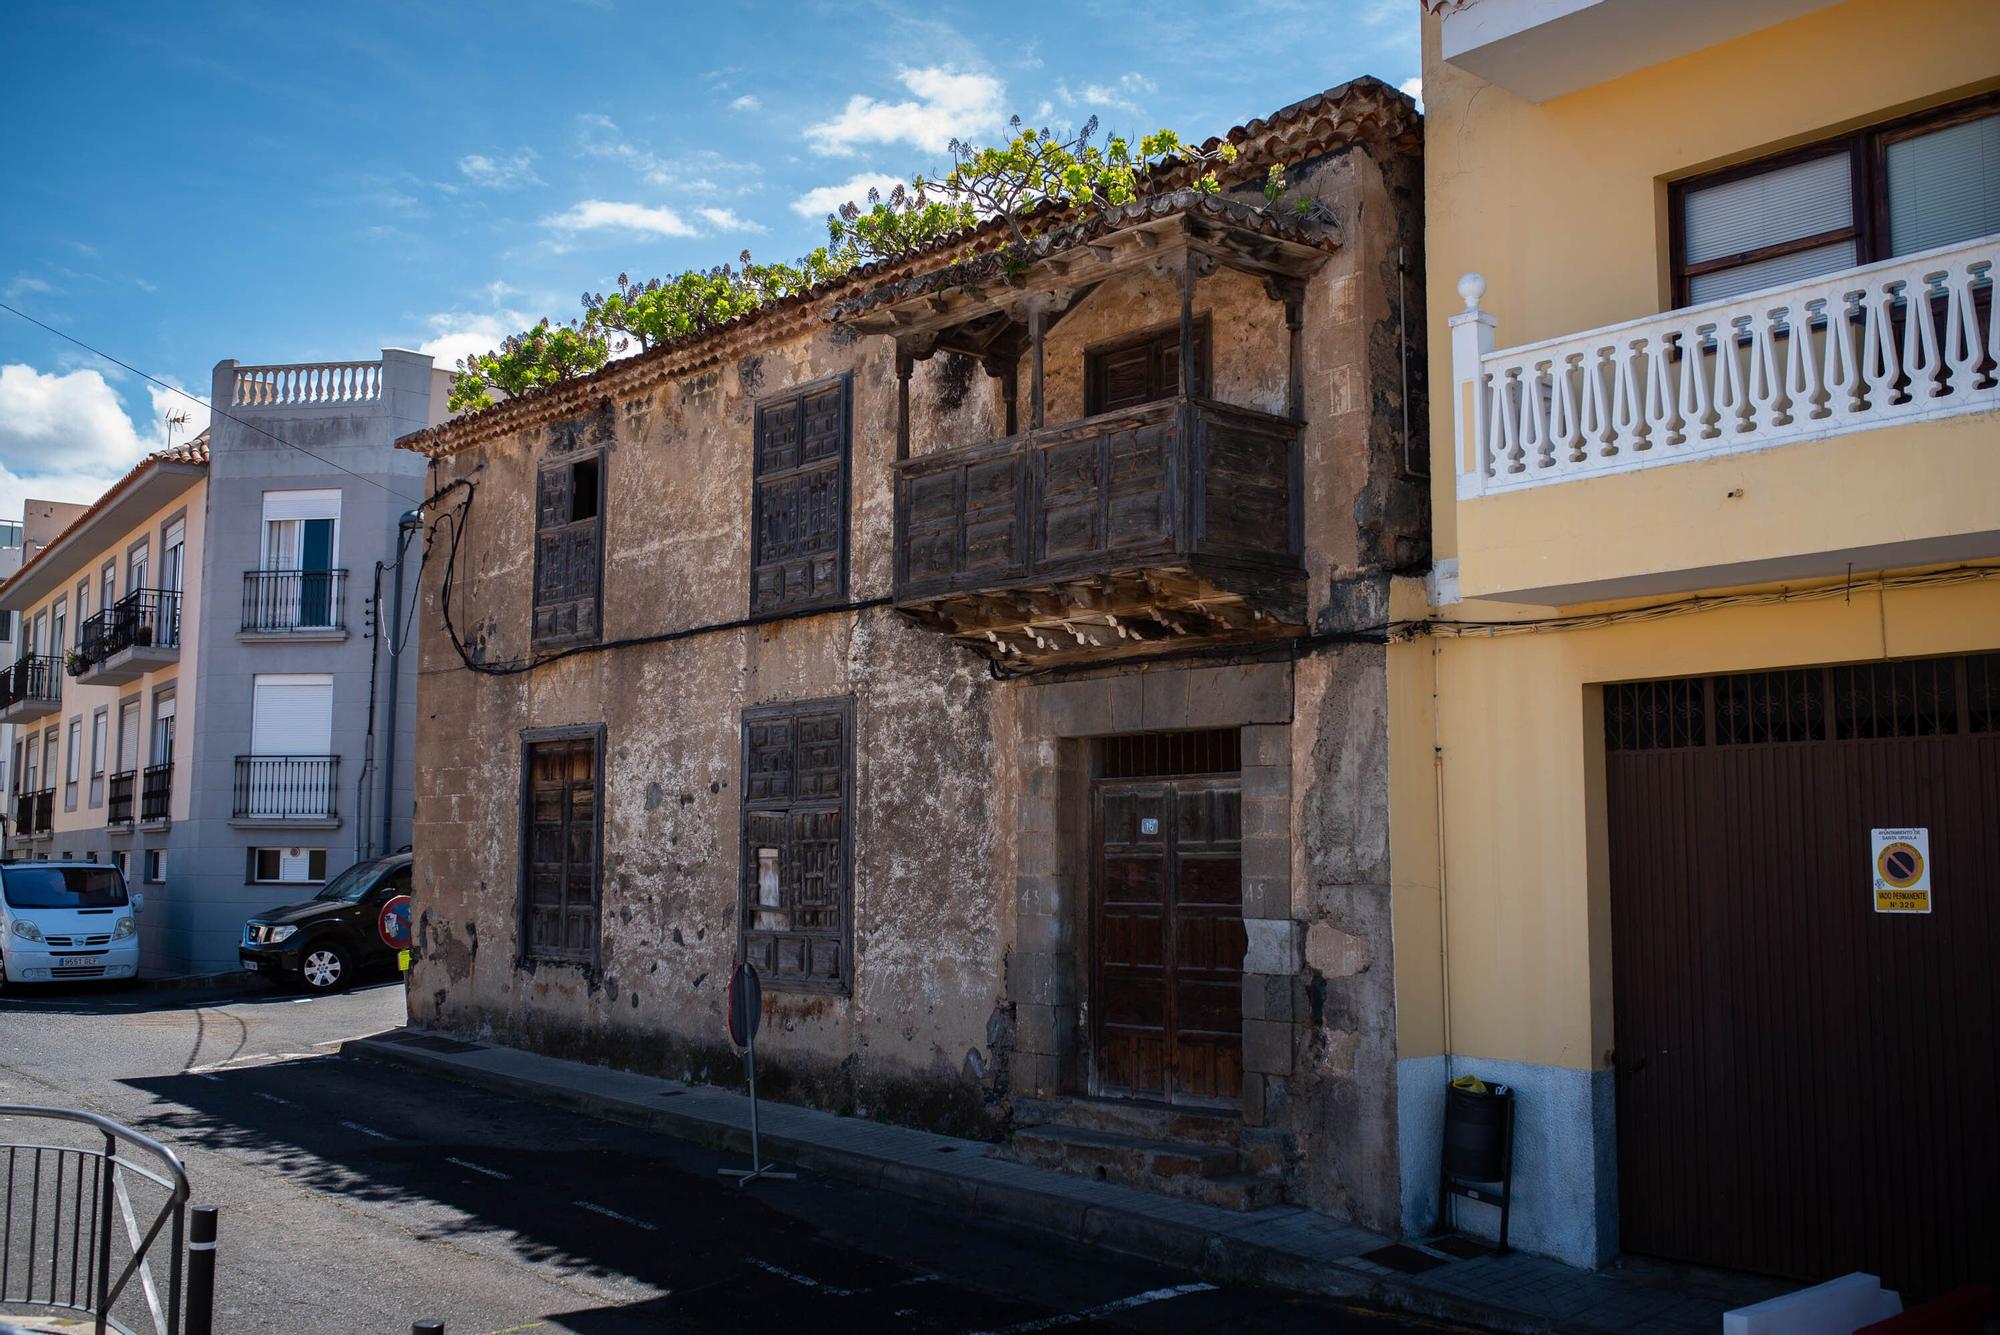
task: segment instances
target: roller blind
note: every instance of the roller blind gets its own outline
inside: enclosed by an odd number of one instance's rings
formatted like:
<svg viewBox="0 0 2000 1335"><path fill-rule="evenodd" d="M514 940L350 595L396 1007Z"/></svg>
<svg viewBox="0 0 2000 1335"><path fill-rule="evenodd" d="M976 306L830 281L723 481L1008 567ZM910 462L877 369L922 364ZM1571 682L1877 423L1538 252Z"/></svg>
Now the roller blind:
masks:
<svg viewBox="0 0 2000 1335"><path fill-rule="evenodd" d="M255 679L253 689L252 754L267 756L289 755L314 756L331 755L332 707L332 676L321 674L262 675Z"/></svg>
<svg viewBox="0 0 2000 1335"><path fill-rule="evenodd" d="M1906 254L2000 232L2000 115L1993 115L1889 143L1885 155L1892 254Z"/></svg>
<svg viewBox="0 0 2000 1335"><path fill-rule="evenodd" d="M336 519L340 516L341 492L337 488L324 490L268 491L264 493L264 519L268 521L294 519Z"/></svg>
<svg viewBox="0 0 2000 1335"><path fill-rule="evenodd" d="M138 753L140 718L139 704L136 700L121 704L119 719L119 747L117 757L117 772L136 770L138 763Z"/></svg>

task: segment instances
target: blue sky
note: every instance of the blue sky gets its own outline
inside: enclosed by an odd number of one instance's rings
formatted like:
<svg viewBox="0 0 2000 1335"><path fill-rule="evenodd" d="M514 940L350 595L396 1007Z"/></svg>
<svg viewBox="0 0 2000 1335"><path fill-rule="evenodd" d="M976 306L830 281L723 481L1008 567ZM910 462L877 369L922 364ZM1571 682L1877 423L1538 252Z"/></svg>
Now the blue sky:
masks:
<svg viewBox="0 0 2000 1335"><path fill-rule="evenodd" d="M571 317L584 290L734 259L747 245L760 259L791 258L824 239L823 215L840 200L946 162L950 137L996 138L1010 113L1061 128L1096 114L1106 128L1208 136L1360 73L1403 85L1418 73L1415 0L1236 0L1207 4L743 4L700 7L633 0L561 0L481 6L343 3L20 6L10 13L0 101L0 156L10 188L0 216L0 299L151 373L205 395L212 363L364 359L383 346L421 347L448 363L543 315ZM23 494L86 500L160 440L162 415L187 405L0 311L0 514L17 513Z"/></svg>

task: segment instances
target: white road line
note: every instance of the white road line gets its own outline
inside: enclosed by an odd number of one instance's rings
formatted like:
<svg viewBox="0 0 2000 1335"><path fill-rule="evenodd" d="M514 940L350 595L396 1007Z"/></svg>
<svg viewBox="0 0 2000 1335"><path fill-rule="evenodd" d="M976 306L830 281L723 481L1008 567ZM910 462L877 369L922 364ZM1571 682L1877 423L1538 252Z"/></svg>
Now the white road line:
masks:
<svg viewBox="0 0 2000 1335"><path fill-rule="evenodd" d="M259 1091L253 1091L253 1096L274 1103L285 1106L293 1106L292 1101L283 1098L275 1095Z"/></svg>
<svg viewBox="0 0 2000 1335"><path fill-rule="evenodd" d="M794 1283L838 1297L854 1296L858 1291L824 1284L810 1277L753 1257L744 1257L746 1263Z"/></svg>
<svg viewBox="0 0 2000 1335"><path fill-rule="evenodd" d="M360 1123L351 1121L341 1121L340 1126L377 1139L394 1141L395 1137Z"/></svg>
<svg viewBox="0 0 2000 1335"><path fill-rule="evenodd" d="M1190 1294L1215 1290L1216 1286L1208 1283L1195 1282L1140 1293L1078 1312L1062 1314L1009 1326L984 1335L1022 1335L1076 1324L1146 1305Z"/></svg>
<svg viewBox="0 0 2000 1335"><path fill-rule="evenodd" d="M512 1175L499 1170L484 1166L465 1159L453 1156L446 1156L445 1162L500 1180L512 1180Z"/></svg>
<svg viewBox="0 0 2000 1335"><path fill-rule="evenodd" d="M637 1227L646 1231L657 1231L657 1226L653 1224L589 1201L578 1199L572 1203L581 1208L618 1221Z"/></svg>

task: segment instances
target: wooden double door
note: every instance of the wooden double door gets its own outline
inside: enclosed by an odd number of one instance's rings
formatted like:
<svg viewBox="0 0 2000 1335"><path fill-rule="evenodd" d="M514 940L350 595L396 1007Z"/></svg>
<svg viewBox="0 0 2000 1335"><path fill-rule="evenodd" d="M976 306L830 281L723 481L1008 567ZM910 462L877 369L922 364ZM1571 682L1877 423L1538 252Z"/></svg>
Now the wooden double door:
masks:
<svg viewBox="0 0 2000 1335"><path fill-rule="evenodd" d="M1093 1093L1197 1106L1230 1107L1240 1103L1242 1087L1241 987L1246 940L1242 912L1240 783L1230 777L1098 781L1093 787L1097 849L1092 940Z"/></svg>

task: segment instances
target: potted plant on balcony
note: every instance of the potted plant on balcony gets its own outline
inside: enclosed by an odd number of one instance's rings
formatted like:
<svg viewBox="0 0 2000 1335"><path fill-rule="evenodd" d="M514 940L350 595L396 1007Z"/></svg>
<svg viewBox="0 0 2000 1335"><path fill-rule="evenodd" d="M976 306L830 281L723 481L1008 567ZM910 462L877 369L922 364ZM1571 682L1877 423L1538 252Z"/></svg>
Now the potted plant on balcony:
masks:
<svg viewBox="0 0 2000 1335"><path fill-rule="evenodd" d="M90 658L81 648L68 652L66 659L66 673L72 677L80 677L89 666Z"/></svg>

